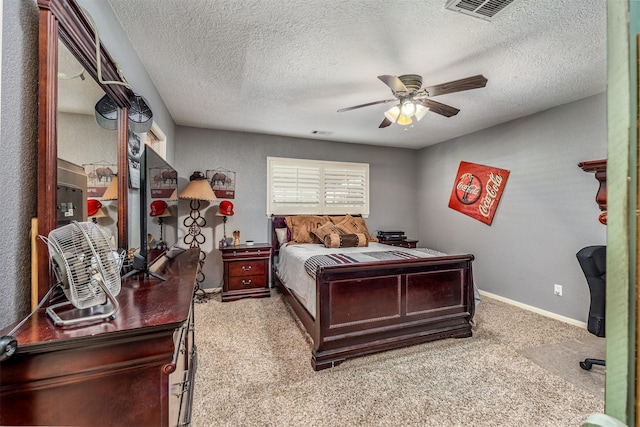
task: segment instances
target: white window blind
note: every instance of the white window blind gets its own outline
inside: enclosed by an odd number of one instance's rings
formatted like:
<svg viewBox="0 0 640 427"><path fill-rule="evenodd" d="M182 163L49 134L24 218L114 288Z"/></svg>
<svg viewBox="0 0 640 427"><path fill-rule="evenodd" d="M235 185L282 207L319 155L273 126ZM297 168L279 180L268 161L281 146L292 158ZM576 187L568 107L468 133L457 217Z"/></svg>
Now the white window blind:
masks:
<svg viewBox="0 0 640 427"><path fill-rule="evenodd" d="M361 214L366 217L369 213L369 165L364 163L355 163L267 157L268 180L267 215L294 214Z"/></svg>

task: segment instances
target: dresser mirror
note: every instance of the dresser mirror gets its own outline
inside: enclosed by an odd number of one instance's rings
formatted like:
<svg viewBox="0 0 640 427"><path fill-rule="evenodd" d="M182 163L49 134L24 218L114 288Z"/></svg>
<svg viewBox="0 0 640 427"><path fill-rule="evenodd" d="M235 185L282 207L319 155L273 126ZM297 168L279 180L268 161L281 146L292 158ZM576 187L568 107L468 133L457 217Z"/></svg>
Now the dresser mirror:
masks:
<svg viewBox="0 0 640 427"><path fill-rule="evenodd" d="M125 86L114 84L100 84L97 70L95 34L91 23L75 0L38 0L39 14L39 90L38 163L38 211L37 234L46 236L58 226L60 207L58 203L58 165L60 159L79 166L112 162L117 168L117 208L109 206L114 223L114 236L119 247L128 248L127 193L127 110L132 91ZM49 267L49 256L47 246L39 239L34 239L37 253L37 269L34 273L32 302L41 299L53 283ZM116 129L111 131L99 128L93 116L86 114L89 107L92 111L96 102L106 93L117 109L115 113ZM122 81L115 62L101 41L100 58L102 81ZM70 122L82 123L87 128L79 130L68 126ZM75 92L75 86L86 86L87 93ZM68 79L82 70L82 77ZM85 141L78 141L77 134L83 134ZM93 146L100 143L100 149ZM86 212L86 202L82 209Z"/></svg>
<svg viewBox="0 0 640 427"><path fill-rule="evenodd" d="M98 125L95 116L95 105L105 94L95 80L86 76L83 68L62 42L58 44L58 102L57 123L58 159L66 164L70 164L82 174L71 174L84 180L85 188L83 192L82 211L76 215L64 214L58 210L58 224L63 225L69 222L69 218L85 221L92 220L105 228L117 248L117 224L118 204L117 200L102 200L109 186L117 184L117 130L106 129ZM58 198L59 204L66 189L64 185L65 179L61 174L71 173L64 169L58 169ZM91 200L91 209L87 210L87 200Z"/></svg>

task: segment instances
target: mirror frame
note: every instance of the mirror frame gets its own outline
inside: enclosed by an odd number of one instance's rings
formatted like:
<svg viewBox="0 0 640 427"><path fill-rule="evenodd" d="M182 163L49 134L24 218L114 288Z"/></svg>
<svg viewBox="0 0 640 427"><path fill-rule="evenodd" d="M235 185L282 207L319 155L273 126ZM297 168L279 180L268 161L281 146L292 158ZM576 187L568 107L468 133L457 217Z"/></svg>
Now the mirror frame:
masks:
<svg viewBox="0 0 640 427"><path fill-rule="evenodd" d="M121 85L104 85L99 83L97 76L95 33L91 24L75 0L38 0L39 14L39 40L38 135L37 234L44 236L57 227L57 113L58 91L58 40L62 41L88 73L100 86L118 107L117 128L118 202L118 247L128 248L127 196L128 176L127 143L129 99L133 93L129 88ZM37 269L31 283L37 283L37 302L43 298L53 283L49 262L48 246L40 239L36 239ZM122 81L116 64L101 42L101 74L104 81ZM32 300L36 296L33 291Z"/></svg>

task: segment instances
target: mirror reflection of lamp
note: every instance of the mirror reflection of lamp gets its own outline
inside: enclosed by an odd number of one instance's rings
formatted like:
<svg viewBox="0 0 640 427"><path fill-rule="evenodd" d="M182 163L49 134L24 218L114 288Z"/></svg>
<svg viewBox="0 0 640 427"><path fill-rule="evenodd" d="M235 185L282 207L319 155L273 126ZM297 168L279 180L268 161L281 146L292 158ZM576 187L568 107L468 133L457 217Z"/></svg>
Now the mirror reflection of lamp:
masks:
<svg viewBox="0 0 640 427"><path fill-rule="evenodd" d="M226 232L226 228L227 216L234 216L234 206L232 202L225 200L220 203L218 211L216 212L216 216L223 216L223 239L219 243L219 248L227 248L228 244Z"/></svg>
<svg viewBox="0 0 640 427"><path fill-rule="evenodd" d="M100 200L105 201L110 201L117 200L118 198L118 178L117 174L113 175L110 183Z"/></svg>
<svg viewBox="0 0 640 427"><path fill-rule="evenodd" d="M185 244L191 248L199 248L205 241L205 237L200 230L206 225L205 217L200 213L200 207L201 201L207 201L211 202L218 201L209 182L201 171L195 171L190 177L190 181L187 185L178 195L178 199L183 199L190 200L190 206L191 210L189 216L184 219L183 224L187 227L188 231L183 240ZM205 252L201 250L196 278L196 293L200 294L202 282L204 282L205 276L202 270L206 256Z"/></svg>
<svg viewBox="0 0 640 427"><path fill-rule="evenodd" d="M101 218L108 217L107 213L105 212L101 202L96 199L87 199L87 208L88 218L92 218L91 219L93 223L97 223L97 218Z"/></svg>

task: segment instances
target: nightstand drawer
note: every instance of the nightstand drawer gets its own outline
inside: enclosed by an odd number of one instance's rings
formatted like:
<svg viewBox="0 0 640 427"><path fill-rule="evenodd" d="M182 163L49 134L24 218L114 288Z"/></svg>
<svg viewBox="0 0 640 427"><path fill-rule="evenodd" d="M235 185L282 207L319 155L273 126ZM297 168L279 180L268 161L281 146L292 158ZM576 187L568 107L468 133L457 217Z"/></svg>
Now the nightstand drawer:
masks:
<svg viewBox="0 0 640 427"><path fill-rule="evenodd" d="M259 275L265 273L265 266L266 262L263 260L248 260L242 261L229 262L229 278L242 277L250 275Z"/></svg>
<svg viewBox="0 0 640 427"><path fill-rule="evenodd" d="M236 277L230 277L228 285L229 290L238 290L256 288L265 287L265 278L264 274L259 274L257 275L247 275Z"/></svg>
<svg viewBox="0 0 640 427"><path fill-rule="evenodd" d="M231 247L231 249L227 248L223 249L223 259L231 261L238 259L247 258L270 258L270 248L253 248L249 249L245 248L239 248Z"/></svg>
<svg viewBox="0 0 640 427"><path fill-rule="evenodd" d="M380 241L380 243L398 247L411 248L416 248L418 240L407 239L405 240L400 240L394 241L390 240L384 241Z"/></svg>

